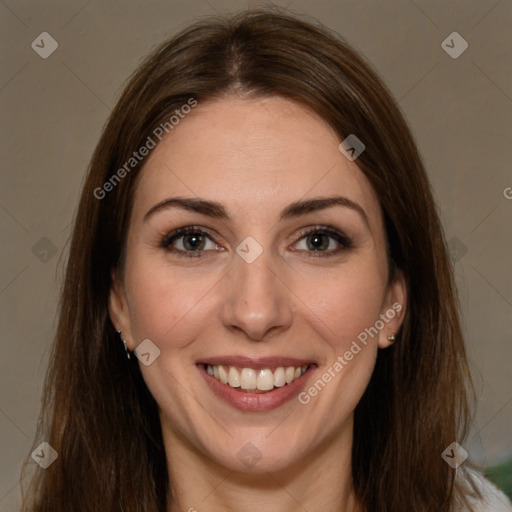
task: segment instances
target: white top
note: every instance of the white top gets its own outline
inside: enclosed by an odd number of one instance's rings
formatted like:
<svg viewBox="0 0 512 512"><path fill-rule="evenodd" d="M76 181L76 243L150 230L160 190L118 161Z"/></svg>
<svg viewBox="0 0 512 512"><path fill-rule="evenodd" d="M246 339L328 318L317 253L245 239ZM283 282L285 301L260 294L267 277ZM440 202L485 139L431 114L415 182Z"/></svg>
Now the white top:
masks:
<svg viewBox="0 0 512 512"><path fill-rule="evenodd" d="M485 478L482 474L472 470L468 470L474 478L483 497L481 500L472 499L471 502L474 508L474 512L512 512L512 504L506 495L491 482Z"/></svg>

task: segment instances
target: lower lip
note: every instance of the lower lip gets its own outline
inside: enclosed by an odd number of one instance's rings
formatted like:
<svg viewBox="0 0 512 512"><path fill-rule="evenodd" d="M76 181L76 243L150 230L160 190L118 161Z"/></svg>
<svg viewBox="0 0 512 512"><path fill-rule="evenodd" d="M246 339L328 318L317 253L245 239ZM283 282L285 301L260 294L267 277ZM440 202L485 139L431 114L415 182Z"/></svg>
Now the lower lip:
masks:
<svg viewBox="0 0 512 512"><path fill-rule="evenodd" d="M226 384L223 384L208 373L204 364L198 364L197 367L214 393L222 399L239 410L251 412L267 411L275 409L297 396L304 387L310 376L314 373L316 366L309 367L306 373L291 383L264 393L258 393L242 392Z"/></svg>

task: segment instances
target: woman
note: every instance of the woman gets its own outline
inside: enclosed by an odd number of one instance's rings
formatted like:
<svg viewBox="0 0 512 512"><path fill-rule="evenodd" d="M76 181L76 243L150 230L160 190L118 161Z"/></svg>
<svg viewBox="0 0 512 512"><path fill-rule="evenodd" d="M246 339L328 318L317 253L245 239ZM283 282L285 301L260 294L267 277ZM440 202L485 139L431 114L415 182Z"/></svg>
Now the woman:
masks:
<svg viewBox="0 0 512 512"><path fill-rule="evenodd" d="M46 440L59 456L50 466L36 474L27 495L26 511L190 511L245 510L400 511L496 510L485 504L486 481L481 486L466 468L462 448L469 412L467 393L471 389L451 268L430 186L414 141L390 93L361 57L331 33L276 11L261 11L199 22L161 46L137 70L115 107L93 156L76 218L62 298L59 324L46 384L39 434L34 446Z"/></svg>

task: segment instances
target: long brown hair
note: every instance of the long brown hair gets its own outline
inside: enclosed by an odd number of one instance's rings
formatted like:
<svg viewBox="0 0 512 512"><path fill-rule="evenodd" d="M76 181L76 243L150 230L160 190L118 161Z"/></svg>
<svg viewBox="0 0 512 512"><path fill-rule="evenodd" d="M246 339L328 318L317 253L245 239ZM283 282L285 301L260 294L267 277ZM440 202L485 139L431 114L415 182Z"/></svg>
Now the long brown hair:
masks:
<svg viewBox="0 0 512 512"><path fill-rule="evenodd" d="M367 146L357 162L380 198L393 267L403 271L407 284L407 312L395 346L379 352L373 376L355 412L352 470L355 492L368 512L449 511L469 492L440 455L451 442L464 440L468 421L468 392L471 388L458 312L458 301L445 239L425 169L410 131L389 91L370 67L350 46L323 26L310 24L275 8L200 21L163 44L144 61L129 82L109 118L92 158L77 211L61 299L59 322L48 369L35 447L45 440L58 452L58 460L45 470L37 468L25 497L26 512L89 512L94 511L155 512L165 510L169 483L157 406L143 380L136 359L128 360L107 312L112 268L122 271L124 250L136 179L146 159L142 159L119 180L112 178L163 122L192 98L199 103L231 94L286 97L314 111L333 127L341 140L353 133ZM110 180L109 193L98 192Z"/></svg>

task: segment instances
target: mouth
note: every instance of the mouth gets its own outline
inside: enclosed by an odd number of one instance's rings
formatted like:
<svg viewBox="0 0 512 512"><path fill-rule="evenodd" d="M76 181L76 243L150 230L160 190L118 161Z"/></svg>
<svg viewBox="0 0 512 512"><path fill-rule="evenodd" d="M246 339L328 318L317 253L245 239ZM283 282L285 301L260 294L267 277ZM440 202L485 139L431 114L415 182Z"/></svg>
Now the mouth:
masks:
<svg viewBox="0 0 512 512"><path fill-rule="evenodd" d="M297 396L318 367L316 363L308 361L288 358L266 358L258 360L240 357L231 357L227 358L213 358L196 364L214 395L239 410L253 412L273 410Z"/></svg>
<svg viewBox="0 0 512 512"><path fill-rule="evenodd" d="M296 366L281 366L274 368L263 368L259 369L247 367L241 367L230 365L219 365L203 364L204 368L208 374L218 381L240 392L247 393L267 393L279 388L290 384L304 375L307 371L310 365Z"/></svg>

